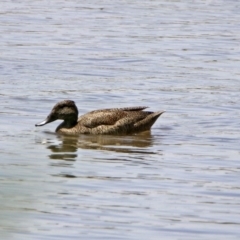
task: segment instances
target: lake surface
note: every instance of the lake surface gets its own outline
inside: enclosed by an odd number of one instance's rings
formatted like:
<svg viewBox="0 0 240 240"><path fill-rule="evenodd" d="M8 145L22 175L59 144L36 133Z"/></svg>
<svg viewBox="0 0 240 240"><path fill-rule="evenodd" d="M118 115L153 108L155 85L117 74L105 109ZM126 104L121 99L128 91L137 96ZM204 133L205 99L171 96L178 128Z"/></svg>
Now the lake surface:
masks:
<svg viewBox="0 0 240 240"><path fill-rule="evenodd" d="M164 239L240 239L240 189L239 185L240 167L240 67L240 27L240 5L238 1L229 0L195 1L111 1L107 0L86 2L76 1L34 1L25 0L21 1L2 1L0 12L0 74L0 233L1 239L118 239L149 239L153 240ZM147 106L154 111L162 110L166 111L153 126L151 133L127 136L88 136L70 137L58 136L54 132L60 121L52 123L40 128L35 128L34 124L43 120L57 102L64 99L75 100L81 114L100 108L135 106Z"/></svg>

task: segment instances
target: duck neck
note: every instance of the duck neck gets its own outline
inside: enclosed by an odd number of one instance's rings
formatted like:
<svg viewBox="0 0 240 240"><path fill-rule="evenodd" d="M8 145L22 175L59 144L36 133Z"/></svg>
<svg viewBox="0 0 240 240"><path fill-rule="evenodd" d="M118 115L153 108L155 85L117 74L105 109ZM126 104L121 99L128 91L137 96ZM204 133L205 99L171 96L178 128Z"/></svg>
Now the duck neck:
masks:
<svg viewBox="0 0 240 240"><path fill-rule="evenodd" d="M64 119L63 126L63 127L67 128L71 128L75 126L77 123L77 119L66 119L65 121Z"/></svg>
<svg viewBox="0 0 240 240"><path fill-rule="evenodd" d="M63 128L65 128L69 129L74 127L77 123L77 118L70 118L66 119L57 127L56 132Z"/></svg>

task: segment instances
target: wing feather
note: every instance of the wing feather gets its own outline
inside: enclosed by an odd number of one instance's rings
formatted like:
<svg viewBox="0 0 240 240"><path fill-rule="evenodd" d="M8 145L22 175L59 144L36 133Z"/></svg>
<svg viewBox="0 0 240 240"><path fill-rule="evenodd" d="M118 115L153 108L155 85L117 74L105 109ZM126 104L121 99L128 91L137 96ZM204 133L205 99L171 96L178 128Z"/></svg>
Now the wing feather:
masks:
<svg viewBox="0 0 240 240"><path fill-rule="evenodd" d="M135 119L136 121L142 119L146 116L147 112L143 112L141 111L147 107L127 107L125 108L118 108L110 109L96 110L88 113L82 116L78 119L78 122L88 128L94 128L103 125L113 125L117 123L120 120L131 118Z"/></svg>

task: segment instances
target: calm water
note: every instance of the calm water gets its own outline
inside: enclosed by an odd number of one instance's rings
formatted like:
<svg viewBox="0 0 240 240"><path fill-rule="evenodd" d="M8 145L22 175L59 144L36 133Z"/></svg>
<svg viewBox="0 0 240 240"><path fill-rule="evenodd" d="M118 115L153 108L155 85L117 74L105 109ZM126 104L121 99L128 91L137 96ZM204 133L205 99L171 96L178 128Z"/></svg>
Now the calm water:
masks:
<svg viewBox="0 0 240 240"><path fill-rule="evenodd" d="M107 0L84 3L80 1L24 1L2 1L0 11L0 74L0 233L1 239L139 239L180 239L240 239L240 189L239 184L240 162L240 106L240 70L239 66L240 46L240 5L238 1L228 0L196 1L111 1ZM153 127L151 133L131 136L96 136L62 137L55 135L54 131L59 122L55 122L40 128L35 128L34 124L43 120L57 101L70 98L75 101L81 114L91 110L101 108L146 105L152 110L166 110Z"/></svg>

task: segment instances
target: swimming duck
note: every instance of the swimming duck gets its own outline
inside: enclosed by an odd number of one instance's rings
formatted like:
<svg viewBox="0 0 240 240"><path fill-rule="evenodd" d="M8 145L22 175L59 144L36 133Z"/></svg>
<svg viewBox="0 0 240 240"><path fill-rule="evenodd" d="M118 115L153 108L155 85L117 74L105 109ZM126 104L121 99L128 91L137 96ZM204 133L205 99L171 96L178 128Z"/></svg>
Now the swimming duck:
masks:
<svg viewBox="0 0 240 240"><path fill-rule="evenodd" d="M34 126L41 126L59 119L64 120L56 129L57 133L68 135L91 134L97 135L106 134L113 135L126 134L130 134L144 131L148 131L158 118L164 111L154 112L147 111L143 111L146 107L139 106L139 107L114 108L110 109L104 109L92 111L83 115L78 118L78 110L76 105L74 101L70 100L64 100L56 104L48 116L44 121Z"/></svg>

